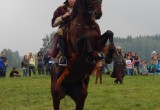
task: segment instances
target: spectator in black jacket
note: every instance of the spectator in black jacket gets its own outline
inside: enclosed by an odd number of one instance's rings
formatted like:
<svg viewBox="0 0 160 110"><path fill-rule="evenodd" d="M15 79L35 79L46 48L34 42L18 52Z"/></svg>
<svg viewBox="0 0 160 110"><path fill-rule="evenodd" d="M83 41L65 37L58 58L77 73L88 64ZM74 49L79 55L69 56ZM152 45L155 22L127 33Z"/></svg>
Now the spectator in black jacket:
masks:
<svg viewBox="0 0 160 110"><path fill-rule="evenodd" d="M50 75L50 69L52 65L52 59L50 49L46 49L46 54L44 56L44 63L47 76L49 73Z"/></svg>
<svg viewBox="0 0 160 110"><path fill-rule="evenodd" d="M10 77L20 77L20 75L16 68L17 67L13 67L13 69L10 73Z"/></svg>
<svg viewBox="0 0 160 110"><path fill-rule="evenodd" d="M38 67L38 73L40 76L40 74L44 75L44 67L43 54L40 50L37 55L38 64L37 69Z"/></svg>
<svg viewBox="0 0 160 110"><path fill-rule="evenodd" d="M25 54L22 62L21 61L21 66L23 69L23 77L24 77L28 76L29 70L29 65L28 56L26 55Z"/></svg>

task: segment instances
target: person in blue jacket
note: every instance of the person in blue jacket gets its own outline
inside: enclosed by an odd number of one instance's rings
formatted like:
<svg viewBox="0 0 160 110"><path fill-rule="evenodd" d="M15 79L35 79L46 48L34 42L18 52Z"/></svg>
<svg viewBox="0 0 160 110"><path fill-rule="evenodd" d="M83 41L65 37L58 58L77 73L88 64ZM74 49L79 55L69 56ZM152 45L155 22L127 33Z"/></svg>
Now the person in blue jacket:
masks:
<svg viewBox="0 0 160 110"><path fill-rule="evenodd" d="M0 57L0 77L4 77L4 70L5 66L3 61Z"/></svg>
<svg viewBox="0 0 160 110"><path fill-rule="evenodd" d="M155 71L159 76L160 74L160 61L159 59L157 65L156 63Z"/></svg>

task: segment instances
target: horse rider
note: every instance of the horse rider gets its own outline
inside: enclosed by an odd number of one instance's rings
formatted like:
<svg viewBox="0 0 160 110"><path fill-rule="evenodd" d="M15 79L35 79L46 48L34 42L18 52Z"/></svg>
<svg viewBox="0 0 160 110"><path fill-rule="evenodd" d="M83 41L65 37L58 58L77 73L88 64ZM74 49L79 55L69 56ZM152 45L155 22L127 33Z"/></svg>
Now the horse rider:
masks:
<svg viewBox="0 0 160 110"><path fill-rule="evenodd" d="M57 32L58 36L58 41L61 54L62 55L59 61L59 65L63 66L67 66L67 44L64 33L65 27L66 27L69 20L69 17L72 11L74 5L76 1L77 0L66 0L63 5L58 7L55 11L53 15L52 23L52 27L58 27L59 25L59 28Z"/></svg>
<svg viewBox="0 0 160 110"><path fill-rule="evenodd" d="M56 27L59 26L59 28L57 32L58 36L58 40L60 51L62 56L61 56L59 61L59 65L63 66L67 66L67 44L64 33L65 31L65 29L67 25L69 22L69 17L72 11L74 5L76 1L77 0L66 0L62 6L60 6L55 10L52 21L52 27ZM104 54L103 56L102 52L96 54L98 55L94 55L94 53L92 53L93 51L90 45L90 41L88 39L86 43L88 45L89 51L92 51L90 56L87 60L90 62L94 62L94 60L93 56L97 56L98 61L99 60L104 59ZM55 51L54 49L53 51ZM53 56L55 56L54 54Z"/></svg>

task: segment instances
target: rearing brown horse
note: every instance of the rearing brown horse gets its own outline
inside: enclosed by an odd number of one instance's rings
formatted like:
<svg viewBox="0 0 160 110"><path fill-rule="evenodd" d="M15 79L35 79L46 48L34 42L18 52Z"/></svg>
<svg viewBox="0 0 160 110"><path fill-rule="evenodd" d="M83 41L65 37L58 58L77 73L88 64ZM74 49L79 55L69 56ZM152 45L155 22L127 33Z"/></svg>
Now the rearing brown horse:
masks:
<svg viewBox="0 0 160 110"><path fill-rule="evenodd" d="M113 44L113 33L110 31L105 32L102 36L98 25L95 21L95 19L99 19L102 15L101 7L102 1L103 0L77 0L73 9L71 16L71 20L70 25L67 32L67 39L68 45L69 51L68 49L69 55L68 54L69 58L68 66L64 68L58 67L58 68L54 65L53 69L51 76L51 90L53 101L53 105L55 110L59 110L59 108L60 100L66 96L64 95L69 95L74 101L76 105L76 110L83 110L84 105L86 97L87 97L87 88L90 74L94 68L96 63L91 63L87 61L88 57L92 56L92 54L97 52L101 52L108 39L109 39L110 43ZM56 75L57 71L56 70L60 71L61 69L63 72L62 74L58 79ZM112 57L112 53L108 55L110 60Z"/></svg>

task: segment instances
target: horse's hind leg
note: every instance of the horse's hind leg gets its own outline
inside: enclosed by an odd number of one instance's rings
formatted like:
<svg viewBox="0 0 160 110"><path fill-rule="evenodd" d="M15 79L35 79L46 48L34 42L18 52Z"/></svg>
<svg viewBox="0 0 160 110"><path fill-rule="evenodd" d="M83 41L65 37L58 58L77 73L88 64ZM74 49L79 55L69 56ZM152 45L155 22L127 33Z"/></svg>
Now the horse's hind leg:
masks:
<svg viewBox="0 0 160 110"><path fill-rule="evenodd" d="M65 93L64 95L63 91L55 91L53 92L52 92L53 106L54 110L59 110L60 103L61 99L65 97Z"/></svg>

